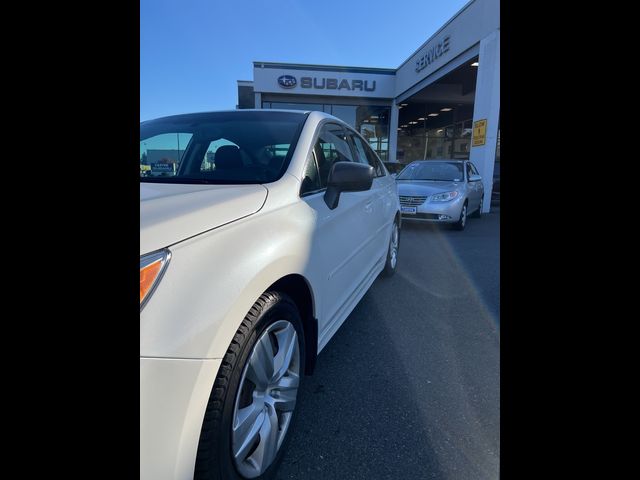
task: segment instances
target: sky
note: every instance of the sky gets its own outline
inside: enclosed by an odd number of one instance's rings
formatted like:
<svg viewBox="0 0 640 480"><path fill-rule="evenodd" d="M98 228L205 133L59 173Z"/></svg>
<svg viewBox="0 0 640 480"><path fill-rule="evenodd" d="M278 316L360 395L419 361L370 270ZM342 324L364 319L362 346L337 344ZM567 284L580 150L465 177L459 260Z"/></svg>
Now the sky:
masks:
<svg viewBox="0 0 640 480"><path fill-rule="evenodd" d="M237 102L237 80L252 80L253 61L396 68L416 51L423 43L469 1L464 0L146 0L140 1L140 121L172 114L234 109Z"/></svg>

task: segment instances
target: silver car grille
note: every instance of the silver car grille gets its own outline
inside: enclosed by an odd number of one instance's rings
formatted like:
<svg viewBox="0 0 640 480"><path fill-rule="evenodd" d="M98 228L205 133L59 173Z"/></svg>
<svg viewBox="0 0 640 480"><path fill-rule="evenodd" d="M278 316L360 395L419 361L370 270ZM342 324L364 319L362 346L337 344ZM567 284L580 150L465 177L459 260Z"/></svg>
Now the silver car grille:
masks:
<svg viewBox="0 0 640 480"><path fill-rule="evenodd" d="M403 206L417 206L422 205L425 201L427 197L428 196L404 196L400 195L399 197L400 203Z"/></svg>

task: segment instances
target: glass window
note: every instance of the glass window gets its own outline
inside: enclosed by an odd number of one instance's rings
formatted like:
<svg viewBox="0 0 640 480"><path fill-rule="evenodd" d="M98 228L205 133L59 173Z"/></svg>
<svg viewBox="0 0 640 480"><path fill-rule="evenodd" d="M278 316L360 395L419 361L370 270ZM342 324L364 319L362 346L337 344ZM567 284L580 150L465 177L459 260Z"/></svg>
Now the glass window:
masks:
<svg viewBox="0 0 640 480"><path fill-rule="evenodd" d="M372 148L365 144L365 150L369 159L369 161L374 163L374 167L376 171L376 177L386 176L387 172L382 162L373 150Z"/></svg>
<svg viewBox="0 0 640 480"><path fill-rule="evenodd" d="M454 127L451 125L444 127L444 136L447 138L453 138L454 136Z"/></svg>
<svg viewBox="0 0 640 480"><path fill-rule="evenodd" d="M361 139L356 135L350 132L349 135L355 147L356 157L355 161L359 163L370 165L375 168L375 163L371 163L365 151L363 143Z"/></svg>
<svg viewBox="0 0 640 480"><path fill-rule="evenodd" d="M358 106L356 113L356 122L354 127L367 141L369 145L377 154L382 160L386 160L388 156L389 125L390 113L390 108L382 106Z"/></svg>
<svg viewBox="0 0 640 480"><path fill-rule="evenodd" d="M453 158L460 159L469 159L469 144L468 140L456 139L454 141L454 145Z"/></svg>
<svg viewBox="0 0 640 480"><path fill-rule="evenodd" d="M479 173L475 166L475 165L470 162L469 163L469 164L471 168L472 174L477 175L479 175Z"/></svg>
<svg viewBox="0 0 640 480"><path fill-rule="evenodd" d="M371 165L374 169L376 173L376 177L380 177L386 175L386 173L383 167L381 161L377 157L373 151L358 135L352 134L351 136L355 146L357 155L359 158L360 163L365 163Z"/></svg>
<svg viewBox="0 0 640 480"><path fill-rule="evenodd" d="M405 168L397 178L397 180L419 180L442 181L453 181L457 182L462 181L464 176L462 163L455 162L445 162L431 161L427 160L412 163Z"/></svg>
<svg viewBox="0 0 640 480"><path fill-rule="evenodd" d="M282 109L296 110L311 111L323 111L323 104L311 104L295 103L273 102L263 102L263 108Z"/></svg>
<svg viewBox="0 0 640 480"><path fill-rule="evenodd" d="M320 111L331 114L339 118L352 127L364 137L372 148L384 162L388 157L390 107L386 106L356 105L343 105L300 103L276 102L265 102L262 102L262 109L286 109Z"/></svg>
<svg viewBox="0 0 640 480"><path fill-rule="evenodd" d="M318 140L324 156L325 158L333 163L337 161L354 161L347 139L345 130L339 124L327 123L321 129Z"/></svg>
<svg viewBox="0 0 640 480"><path fill-rule="evenodd" d="M318 170L320 182L320 188L326 188L329 173L334 163L338 161L353 161L351 150L347 142L346 133L340 125L328 123L322 127L316 144L314 149Z"/></svg>
<svg viewBox="0 0 640 480"><path fill-rule="evenodd" d="M208 147L201 164L200 170L203 172L206 171L211 171L215 170L215 154L219 148L225 145L230 145L239 148L236 144L226 139L219 139L210 143L209 147Z"/></svg>
<svg viewBox="0 0 640 480"><path fill-rule="evenodd" d="M183 157L186 148L192 138L192 134L176 132L170 133L162 133L146 138L140 142L140 173L141 177L171 177L175 176Z"/></svg>
<svg viewBox="0 0 640 480"><path fill-rule="evenodd" d="M282 175L295 148L300 130L307 116L294 112L241 111L182 115L163 118L142 123L140 127L141 181L150 182L224 184L269 183L277 180Z"/></svg>
<svg viewBox="0 0 640 480"><path fill-rule="evenodd" d="M423 111L417 111L415 106L411 114L404 109L400 111L397 151L397 158L408 162L420 159L469 159L472 121L468 119L451 121L443 116L429 117L427 113L433 109L427 105ZM458 115L468 115L467 111L460 111ZM416 121L419 123L411 125L410 121ZM422 124L420 118L426 119Z"/></svg>
<svg viewBox="0 0 640 480"><path fill-rule="evenodd" d="M301 196L321 190L323 188L319 173L314 150L308 156L306 167L303 175L303 179L300 192Z"/></svg>
<svg viewBox="0 0 640 480"><path fill-rule="evenodd" d="M342 120L346 123L355 128L356 124L357 111L358 107L356 106L336 105L332 105L332 115Z"/></svg>

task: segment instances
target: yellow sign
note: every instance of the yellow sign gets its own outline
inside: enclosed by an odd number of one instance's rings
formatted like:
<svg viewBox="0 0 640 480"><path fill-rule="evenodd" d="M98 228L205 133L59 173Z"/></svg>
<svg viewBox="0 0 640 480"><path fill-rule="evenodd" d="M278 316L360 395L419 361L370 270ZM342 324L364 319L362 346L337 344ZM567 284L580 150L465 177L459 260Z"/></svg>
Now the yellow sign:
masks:
<svg viewBox="0 0 640 480"><path fill-rule="evenodd" d="M474 122L473 127L473 131L472 146L480 146L485 145L486 141L486 132L487 120L485 119Z"/></svg>

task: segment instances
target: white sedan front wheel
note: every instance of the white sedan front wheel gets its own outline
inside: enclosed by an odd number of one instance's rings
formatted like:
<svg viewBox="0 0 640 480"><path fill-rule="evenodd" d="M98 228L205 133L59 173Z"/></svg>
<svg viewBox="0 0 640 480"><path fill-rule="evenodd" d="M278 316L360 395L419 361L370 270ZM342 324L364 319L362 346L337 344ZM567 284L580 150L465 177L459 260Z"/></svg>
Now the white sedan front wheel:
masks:
<svg viewBox="0 0 640 480"><path fill-rule="evenodd" d="M263 294L253 306L238 329L226 353L214 384L205 413L196 460L194 480L218 480L265 479L273 477L284 451L294 417L297 395L304 374L304 333L300 316L295 302L283 293L272 291Z"/></svg>
<svg viewBox="0 0 640 480"><path fill-rule="evenodd" d="M300 374L300 352L296 330L292 323L286 320L279 320L267 327L255 345L244 368L236 398L231 428L233 460L238 471L244 478L256 478L263 474L273 463L287 433L296 403Z"/></svg>

